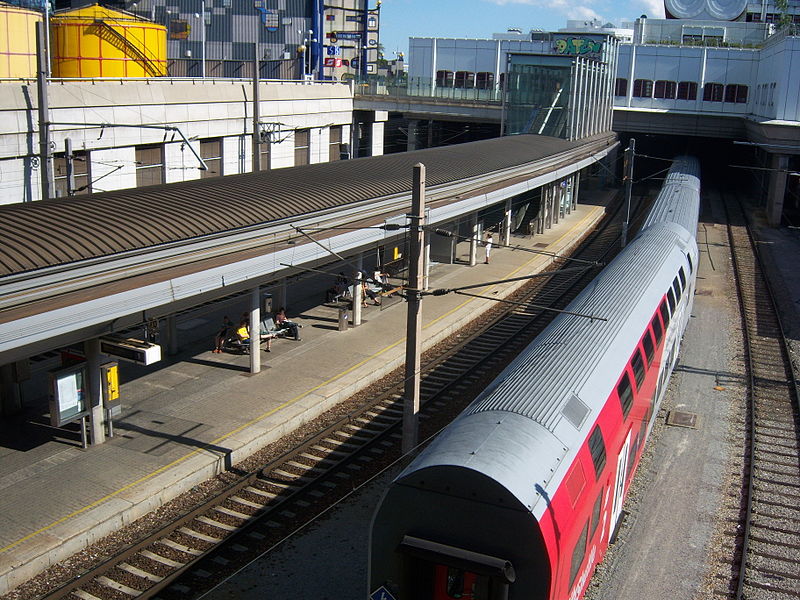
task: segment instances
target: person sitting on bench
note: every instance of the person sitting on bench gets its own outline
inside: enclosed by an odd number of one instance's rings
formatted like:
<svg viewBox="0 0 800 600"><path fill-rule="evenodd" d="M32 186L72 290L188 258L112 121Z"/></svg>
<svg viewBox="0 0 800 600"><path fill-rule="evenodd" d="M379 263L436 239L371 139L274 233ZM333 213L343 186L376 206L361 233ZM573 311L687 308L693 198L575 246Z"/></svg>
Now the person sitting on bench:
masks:
<svg viewBox="0 0 800 600"><path fill-rule="evenodd" d="M276 313L275 312L274 321L279 329L288 329L293 336L295 340L300 341L299 332L299 328L301 325L289 320L285 313L284 307L280 307Z"/></svg>

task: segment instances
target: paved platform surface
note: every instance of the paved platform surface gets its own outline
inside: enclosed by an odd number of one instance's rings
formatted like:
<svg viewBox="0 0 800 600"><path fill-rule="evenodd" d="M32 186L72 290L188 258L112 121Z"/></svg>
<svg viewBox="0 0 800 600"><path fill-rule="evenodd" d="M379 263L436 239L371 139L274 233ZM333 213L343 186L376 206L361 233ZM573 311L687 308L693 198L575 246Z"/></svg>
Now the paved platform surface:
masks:
<svg viewBox="0 0 800 600"><path fill-rule="evenodd" d="M363 325L338 332L336 310L320 305L321 292L297 287L289 290L288 315L303 325L301 342L286 339L274 340L271 353L262 352L262 373L249 376L249 356L212 353L214 332L225 313L235 320L247 306L216 307L215 311L188 315L178 322L181 339L180 353L151 368L125 366L121 390L124 412L115 422L115 436L103 444L83 450L75 433L52 429L37 421L3 422L3 440L0 444L0 595L44 569L141 516L270 443L403 364L406 306L401 300L364 308ZM482 247L475 268L462 264L433 266L430 287L452 287L516 277L541 271L553 258L525 250L498 247L496 239L490 264L484 264ZM584 191L579 208L541 236L512 238L512 244L530 250L565 254L603 215L611 190ZM436 343L488 308L492 301L451 294L423 299L424 348ZM499 298L513 292L522 282L507 282L474 291Z"/></svg>

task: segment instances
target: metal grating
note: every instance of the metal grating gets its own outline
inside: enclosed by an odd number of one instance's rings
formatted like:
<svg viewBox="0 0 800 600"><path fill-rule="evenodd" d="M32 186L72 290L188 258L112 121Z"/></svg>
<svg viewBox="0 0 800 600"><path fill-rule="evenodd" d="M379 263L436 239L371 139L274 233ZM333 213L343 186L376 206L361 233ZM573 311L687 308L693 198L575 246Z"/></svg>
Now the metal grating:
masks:
<svg viewBox="0 0 800 600"><path fill-rule="evenodd" d="M672 410L674 411L669 411L666 421L666 425L675 426L690 428L696 428L697 424L697 415L693 413Z"/></svg>

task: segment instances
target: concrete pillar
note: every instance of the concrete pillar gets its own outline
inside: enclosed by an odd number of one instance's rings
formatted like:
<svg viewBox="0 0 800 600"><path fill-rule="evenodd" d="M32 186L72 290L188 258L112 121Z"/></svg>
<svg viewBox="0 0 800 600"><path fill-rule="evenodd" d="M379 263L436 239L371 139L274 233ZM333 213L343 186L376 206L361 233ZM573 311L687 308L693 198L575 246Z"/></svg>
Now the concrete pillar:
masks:
<svg viewBox="0 0 800 600"><path fill-rule="evenodd" d="M505 202L503 221L501 225L500 240L500 244L505 245L511 245L511 229L512 207L512 201L509 197Z"/></svg>
<svg viewBox="0 0 800 600"><path fill-rule="evenodd" d="M91 434L90 441L92 445L103 444L106 438L105 425L105 411L103 406L102 385L100 365L104 357L100 352L100 341L98 337L84 342L84 349L87 365L87 397L90 413L89 417Z"/></svg>
<svg viewBox="0 0 800 600"><path fill-rule="evenodd" d="M427 143L426 148L432 148L434 145L434 135L433 137L434 129L434 121L429 119L427 126Z"/></svg>
<svg viewBox="0 0 800 600"><path fill-rule="evenodd" d="M407 151L412 151L418 149L418 140L417 140L419 120L415 119L408 120L407 141Z"/></svg>
<svg viewBox="0 0 800 600"><path fill-rule="evenodd" d="M362 274L360 270L355 273L355 276L353 282L353 323L354 327L360 325L362 320L362 291L361 287L362 279Z"/></svg>
<svg viewBox="0 0 800 600"><path fill-rule="evenodd" d="M785 198L788 176L789 156L785 154L771 154L770 166L769 185L767 200L767 218L768 224L772 227L779 227L781 223L784 202Z"/></svg>
<svg viewBox="0 0 800 600"><path fill-rule="evenodd" d="M176 317L173 313L166 318L167 349L167 354L170 356L175 356L178 352L178 346L177 321Z"/></svg>
<svg viewBox="0 0 800 600"><path fill-rule="evenodd" d="M260 312L260 288L256 287L251 291L250 300L250 373L255 374L259 373L261 369L260 346L260 323L261 319Z"/></svg>
<svg viewBox="0 0 800 600"><path fill-rule="evenodd" d="M478 216L476 211L471 216L471 234L470 243L469 266L477 266L477 252L479 239L478 222Z"/></svg>
<svg viewBox="0 0 800 600"><path fill-rule="evenodd" d="M14 364L7 364L0 367L0 399L2 403L0 406L0 415L8 416L19 413L22 407L21 396L19 386L14 377Z"/></svg>

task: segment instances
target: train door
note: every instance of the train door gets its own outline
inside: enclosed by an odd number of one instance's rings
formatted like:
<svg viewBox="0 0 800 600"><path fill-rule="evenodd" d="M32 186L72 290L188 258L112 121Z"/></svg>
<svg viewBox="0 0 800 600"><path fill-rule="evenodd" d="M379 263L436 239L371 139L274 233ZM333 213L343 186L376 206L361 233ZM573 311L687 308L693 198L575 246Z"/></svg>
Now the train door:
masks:
<svg viewBox="0 0 800 600"><path fill-rule="evenodd" d="M490 578L484 575L480 575L455 567L438 564L435 569L433 600L490 600Z"/></svg>
<svg viewBox="0 0 800 600"><path fill-rule="evenodd" d="M625 442L622 447L618 456L617 463L616 479L615 483L613 500L611 533L610 541L612 544L615 539L624 500L625 484L627 479L628 457L630 451L631 435L631 430L629 429Z"/></svg>

